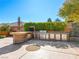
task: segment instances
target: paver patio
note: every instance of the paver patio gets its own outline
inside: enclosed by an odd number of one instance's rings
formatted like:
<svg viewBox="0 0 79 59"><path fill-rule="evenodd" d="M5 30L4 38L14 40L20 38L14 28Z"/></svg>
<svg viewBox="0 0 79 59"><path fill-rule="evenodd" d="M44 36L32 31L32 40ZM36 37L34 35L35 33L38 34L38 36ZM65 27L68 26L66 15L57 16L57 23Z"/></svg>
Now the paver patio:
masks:
<svg viewBox="0 0 79 59"><path fill-rule="evenodd" d="M38 40L34 40L34 39L26 41L26 42L18 44L13 44L13 38L11 37L7 37L9 38L0 39L0 59L79 59L79 45L74 43L75 42L64 42L60 41L62 42L58 41L52 41ZM36 51L28 51L27 52L26 47L32 44L35 44L40 45L40 49Z"/></svg>

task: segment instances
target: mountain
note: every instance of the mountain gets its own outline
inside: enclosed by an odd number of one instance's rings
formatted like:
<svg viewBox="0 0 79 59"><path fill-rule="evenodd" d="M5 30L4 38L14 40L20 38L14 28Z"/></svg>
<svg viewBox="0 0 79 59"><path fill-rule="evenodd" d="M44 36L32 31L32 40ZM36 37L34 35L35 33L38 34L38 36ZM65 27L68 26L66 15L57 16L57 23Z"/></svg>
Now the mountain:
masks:
<svg viewBox="0 0 79 59"><path fill-rule="evenodd" d="M5 24L9 25L10 26L18 26L18 22L14 22L12 23L1 23L0 26L4 25ZM20 24L21 26L25 24L24 22L20 22Z"/></svg>

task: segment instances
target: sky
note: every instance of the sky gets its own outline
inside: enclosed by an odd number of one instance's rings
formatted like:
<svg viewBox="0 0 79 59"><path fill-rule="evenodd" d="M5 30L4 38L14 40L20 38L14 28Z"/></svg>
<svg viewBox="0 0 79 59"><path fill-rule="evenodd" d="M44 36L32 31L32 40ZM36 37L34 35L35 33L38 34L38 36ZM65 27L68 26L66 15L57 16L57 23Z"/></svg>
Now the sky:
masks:
<svg viewBox="0 0 79 59"><path fill-rule="evenodd" d="M64 2L64 0L0 0L0 23L7 23L16 22L18 17L20 16L21 17L21 21L26 22L46 22L48 18L51 18L53 21L57 18L59 18L58 15L59 10Z"/></svg>

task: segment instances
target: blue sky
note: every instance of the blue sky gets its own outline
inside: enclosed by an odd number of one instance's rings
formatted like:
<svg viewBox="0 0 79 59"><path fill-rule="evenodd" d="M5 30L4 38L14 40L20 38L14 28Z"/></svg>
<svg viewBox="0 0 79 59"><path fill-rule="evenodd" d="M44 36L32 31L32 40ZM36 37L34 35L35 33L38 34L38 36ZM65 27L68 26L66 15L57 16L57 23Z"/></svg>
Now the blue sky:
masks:
<svg viewBox="0 0 79 59"><path fill-rule="evenodd" d="M8 21L8 23L12 22L16 22L17 21L17 17L20 16L22 21L28 22L32 21L30 22L43 22L47 21L48 18L52 18L50 19L54 20L59 17L57 16L58 14L59 9L62 5L64 1L65 0L0 0L0 23L4 23L2 22L7 23Z"/></svg>

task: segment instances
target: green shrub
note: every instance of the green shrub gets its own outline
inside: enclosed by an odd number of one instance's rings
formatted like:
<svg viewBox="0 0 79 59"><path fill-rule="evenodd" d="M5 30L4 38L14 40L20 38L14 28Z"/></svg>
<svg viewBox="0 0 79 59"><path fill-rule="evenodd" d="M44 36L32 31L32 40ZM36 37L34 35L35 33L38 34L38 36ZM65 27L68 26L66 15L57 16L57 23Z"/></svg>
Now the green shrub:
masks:
<svg viewBox="0 0 79 59"><path fill-rule="evenodd" d="M10 26L6 24L2 24L4 25L0 26L0 31L4 31L9 32L10 30Z"/></svg>
<svg viewBox="0 0 79 59"><path fill-rule="evenodd" d="M1 36L0 35L0 39L5 37Z"/></svg>
<svg viewBox="0 0 79 59"><path fill-rule="evenodd" d="M41 30L45 30L49 31L47 30L59 31L63 31L66 25L64 22L40 22L36 23L25 23L24 28L25 31L29 31L28 30L30 26L35 26L35 30L37 31Z"/></svg>

